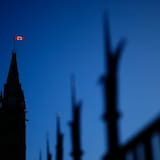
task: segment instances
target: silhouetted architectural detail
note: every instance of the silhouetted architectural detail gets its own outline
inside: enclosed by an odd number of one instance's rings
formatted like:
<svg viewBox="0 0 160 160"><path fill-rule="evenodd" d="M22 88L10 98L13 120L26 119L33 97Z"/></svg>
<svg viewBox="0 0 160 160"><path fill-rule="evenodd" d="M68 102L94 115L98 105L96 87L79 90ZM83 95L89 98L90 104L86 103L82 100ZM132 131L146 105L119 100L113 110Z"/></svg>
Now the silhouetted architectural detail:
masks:
<svg viewBox="0 0 160 160"><path fill-rule="evenodd" d="M108 137L106 145L108 146L108 151L110 154L110 159L115 159L116 152L119 146L119 140L118 123L119 115L120 115L117 107L118 101L117 90L118 68L119 63L121 56L122 51L124 47L124 41L120 41L120 42L117 48L113 51L112 47L111 46L111 41L108 21L105 16L104 26L105 34L105 50L106 48L105 54L106 72L104 76L103 76L101 80L102 80L104 87L104 112L103 119L105 123L106 130L107 130L106 134ZM104 159L106 159L106 155L105 154Z"/></svg>
<svg viewBox="0 0 160 160"><path fill-rule="evenodd" d="M57 118L57 138L56 153L56 160L63 160L63 135L60 130L60 119L58 115Z"/></svg>
<svg viewBox="0 0 160 160"><path fill-rule="evenodd" d="M105 41L105 73L100 80L103 84L104 94L104 110L103 119L105 124L106 134L106 147L105 154L102 159L105 160L160 160L160 116L141 132L134 137L126 144L121 144L119 138L118 122L120 115L118 108L118 72L120 60L125 45L125 41L121 40L115 50L112 49L111 42L111 38L109 28L109 24L106 16L104 21ZM75 81L73 76L71 79L71 94L72 116L72 120L70 123L71 135L71 139L72 147L71 156L73 160L81 160L83 153L81 147L81 134L80 129L81 123L80 125L81 119L81 103L76 101ZM63 160L63 136L60 130L60 124L58 116L57 118L57 133L56 156L56 160ZM49 149L47 149L47 160L51 160L51 155ZM157 146L153 146L153 139L157 138ZM0 105L2 101L2 93L0 96Z"/></svg>
<svg viewBox="0 0 160 160"><path fill-rule="evenodd" d="M76 100L74 79L72 76L71 83L71 92L72 100L71 98L72 104L72 108L73 120L70 122L71 132L72 149L71 155L73 159L74 160L80 160L83 158L81 158L83 153L81 147L81 141L80 124L80 117L81 105L80 101L78 104Z"/></svg>
<svg viewBox="0 0 160 160"><path fill-rule="evenodd" d="M4 160L12 160L10 159L19 160L25 160L26 158L26 134L25 113L25 101L23 92L19 80L17 62L16 57L16 53L12 53L12 57L8 75L7 81L4 87L4 89L3 96L1 92L0 99L0 159Z"/></svg>
<svg viewBox="0 0 160 160"><path fill-rule="evenodd" d="M49 142L48 136L47 134L46 146L47 158L47 160L52 160L52 155L50 151Z"/></svg>
<svg viewBox="0 0 160 160"><path fill-rule="evenodd" d="M104 26L105 34L105 74L101 78L101 82L103 83L104 95L104 110L103 119L105 124L106 134L106 146L108 146L102 159L104 160L160 160L160 115L150 124L135 136L134 136L125 144L120 144L118 128L118 122L120 115L118 108L118 72L121 55L124 47L124 40L120 41L118 47L113 51L111 44L111 40L108 21L105 16ZM16 52L13 52L7 79L7 81L4 87L4 91L0 93L0 160L26 160L26 137L25 100L22 88L19 79L19 77L16 56ZM81 102L77 102L76 97L76 93L74 76L71 79L71 95L72 115L72 119L70 123L71 135L71 141L72 145L71 156L73 160L81 160L83 153L81 145ZM60 119L57 115L56 153L55 158L57 160L63 160L63 135L60 128ZM52 160L52 155L50 151L49 139L47 134L46 143L46 160ZM42 160L41 150L37 159Z"/></svg>
<svg viewBox="0 0 160 160"><path fill-rule="evenodd" d="M106 127L107 130L106 135L108 135L108 146L106 142L106 144L108 147L108 152L106 151L105 155L102 160L128 160L127 155L130 154L132 159L135 160L155 160L154 157L158 158L158 155L160 160L160 140L159 143L159 148L157 148L157 154L153 156L154 150L152 142L153 139L157 134L159 138L160 136L160 116L150 125L147 127L135 137L128 143L124 145L120 145L119 139L118 126L118 120L120 115L118 111L118 94L117 90L118 76L118 67L124 45L124 40L120 41L119 45L115 51L112 50L111 45L111 40L109 30L108 21L105 20L104 28L105 30L105 43L106 51L105 55L106 69L106 73L101 79L104 85L104 95L105 111L103 117ZM144 151L140 153L137 152L137 148L141 147Z"/></svg>
<svg viewBox="0 0 160 160"><path fill-rule="evenodd" d="M130 154L133 159L134 160L142 160L144 156L144 160L155 160L159 158L160 159L160 141L158 141L158 139L160 136L160 116L158 116L153 122L146 127L139 133L130 140L129 141L129 142L123 145L122 144L120 148L119 146L119 159L123 160L127 160L127 154L130 153ZM152 143L154 138L157 138L157 142L159 145L159 146L155 146L155 145L156 144ZM140 147L142 149L141 153L139 153L137 152ZM153 152L156 151L158 152Z"/></svg>

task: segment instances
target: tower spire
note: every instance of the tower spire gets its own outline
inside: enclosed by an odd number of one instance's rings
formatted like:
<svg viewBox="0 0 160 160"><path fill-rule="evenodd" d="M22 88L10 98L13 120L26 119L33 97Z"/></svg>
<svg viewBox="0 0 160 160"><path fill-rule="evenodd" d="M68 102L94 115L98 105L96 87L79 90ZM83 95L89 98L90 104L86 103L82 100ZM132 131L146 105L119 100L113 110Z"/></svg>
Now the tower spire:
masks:
<svg viewBox="0 0 160 160"><path fill-rule="evenodd" d="M4 156L6 160L11 159L22 160L26 160L26 125L25 120L26 122L25 102L24 95L19 81L18 70L17 66L16 53L12 53L12 55L7 81L4 87L3 97L2 101L3 101L2 105L2 110L0 110L1 119L0 119L1 127L2 133L0 133L0 149L1 153L0 154L0 159L4 159ZM2 94L0 97L2 98Z"/></svg>
<svg viewBox="0 0 160 160"><path fill-rule="evenodd" d="M17 62L16 53L14 52L12 52L12 56L10 66L8 75L7 79L7 83L10 84L19 84L19 78L18 71Z"/></svg>
<svg viewBox="0 0 160 160"><path fill-rule="evenodd" d="M17 63L16 53L14 52L12 52L12 56L10 65L8 74L7 81L4 87L4 97L3 95L4 103L5 107L11 107L11 105L14 106L16 106L16 108L20 108L24 110L25 108L24 96L23 91L21 87L21 83L20 85L18 70Z"/></svg>

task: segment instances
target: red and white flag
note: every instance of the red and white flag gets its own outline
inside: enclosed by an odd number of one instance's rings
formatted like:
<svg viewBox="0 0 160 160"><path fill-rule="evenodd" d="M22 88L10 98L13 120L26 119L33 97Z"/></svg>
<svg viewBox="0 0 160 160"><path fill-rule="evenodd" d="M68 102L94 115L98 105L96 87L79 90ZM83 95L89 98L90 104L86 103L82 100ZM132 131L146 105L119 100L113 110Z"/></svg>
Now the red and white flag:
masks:
<svg viewBox="0 0 160 160"><path fill-rule="evenodd" d="M23 41L24 40L24 36L18 35L16 35L15 38L16 41Z"/></svg>

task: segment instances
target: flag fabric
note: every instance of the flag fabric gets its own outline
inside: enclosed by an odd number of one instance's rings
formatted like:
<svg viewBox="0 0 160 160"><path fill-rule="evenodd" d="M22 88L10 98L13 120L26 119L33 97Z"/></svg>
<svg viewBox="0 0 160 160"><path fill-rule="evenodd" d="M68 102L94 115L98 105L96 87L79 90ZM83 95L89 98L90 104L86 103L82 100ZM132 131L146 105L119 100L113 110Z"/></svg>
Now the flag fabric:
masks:
<svg viewBox="0 0 160 160"><path fill-rule="evenodd" d="M23 41L24 40L24 36L18 35L16 35L15 38L16 41Z"/></svg>

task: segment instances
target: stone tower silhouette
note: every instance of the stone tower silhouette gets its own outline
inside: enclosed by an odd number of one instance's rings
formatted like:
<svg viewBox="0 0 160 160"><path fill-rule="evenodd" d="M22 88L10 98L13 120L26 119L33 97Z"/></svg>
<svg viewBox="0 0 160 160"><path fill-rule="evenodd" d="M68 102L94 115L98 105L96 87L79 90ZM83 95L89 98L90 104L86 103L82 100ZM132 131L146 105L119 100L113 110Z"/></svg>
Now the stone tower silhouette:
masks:
<svg viewBox="0 0 160 160"><path fill-rule="evenodd" d="M118 87L117 85L118 79L118 67L121 56L122 51L124 47L124 40L120 41L117 48L113 51L111 44L111 40L109 28L109 25L107 17L105 16L104 22L105 40L104 38L105 44L105 64L106 64L105 68L106 72L105 74L101 79L104 86L104 112L103 119L105 123L106 133L106 137L108 137L106 141L106 146L108 146L108 153L106 148L106 150L105 155L103 159L105 160L108 159L115 160L116 158L119 145L119 139L118 120L120 115L119 113L117 104L118 104L118 95L117 91Z"/></svg>
<svg viewBox="0 0 160 160"><path fill-rule="evenodd" d="M26 160L26 138L25 109L25 101L23 91L21 87L21 85L19 81L18 69L17 65L16 54L17 53L13 52L8 75L6 85L5 83L3 95L1 92L0 101L0 159L4 160L9 160L13 159L18 160Z"/></svg>

